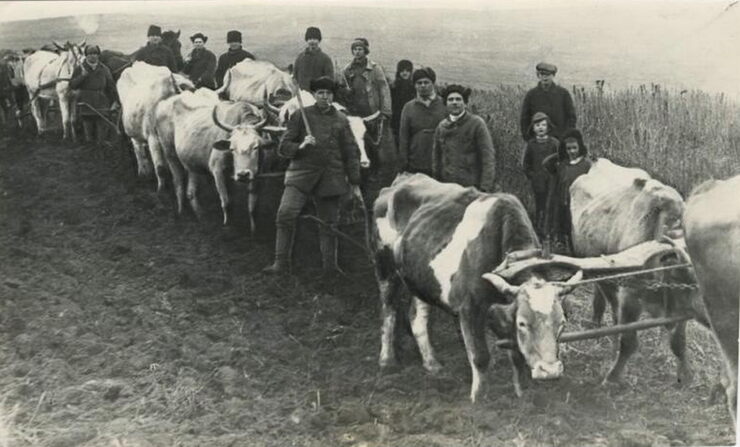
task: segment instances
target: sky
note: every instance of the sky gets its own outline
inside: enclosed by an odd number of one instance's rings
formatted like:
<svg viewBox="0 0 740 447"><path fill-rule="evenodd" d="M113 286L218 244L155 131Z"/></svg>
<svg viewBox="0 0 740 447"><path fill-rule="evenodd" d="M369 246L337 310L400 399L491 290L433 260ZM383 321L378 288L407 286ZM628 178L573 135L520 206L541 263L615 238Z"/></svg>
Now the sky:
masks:
<svg viewBox="0 0 740 447"><path fill-rule="evenodd" d="M334 5L389 8L438 8L475 10L544 8L563 7L581 4L625 3L625 0L456 0L321 0L273 0L267 1L245 0L168 0L146 1L122 1L20 1L0 2L0 22L85 14L104 13L134 12L138 9L149 12L167 8L168 13L173 13L172 4L185 5L192 3L194 7L201 7L205 4L229 4L248 5L271 4L333 6ZM626 0L628 1L676 3L729 3L729 0Z"/></svg>

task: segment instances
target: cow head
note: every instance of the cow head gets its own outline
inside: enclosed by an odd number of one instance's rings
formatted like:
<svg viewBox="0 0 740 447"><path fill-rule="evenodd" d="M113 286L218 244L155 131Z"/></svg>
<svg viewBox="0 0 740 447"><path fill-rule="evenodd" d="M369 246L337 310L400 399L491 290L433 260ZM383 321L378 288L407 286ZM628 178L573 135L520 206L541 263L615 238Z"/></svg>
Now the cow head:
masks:
<svg viewBox="0 0 740 447"><path fill-rule="evenodd" d="M508 333L514 338L518 349L531 369L532 379L556 379L562 375L563 365L559 358L558 339L564 328L566 320L562 305L561 298L572 290L572 285L582 278L583 272L579 271L563 285L553 284L534 274L520 286L513 286L500 276L493 273L487 273L483 275L497 290L511 300L509 304L493 304L489 309L489 323L496 333Z"/></svg>
<svg viewBox="0 0 740 447"><path fill-rule="evenodd" d="M234 126L222 123L218 118L217 113L218 106L214 106L212 114L214 123L222 129L230 133L229 138L216 141L213 146L214 150L225 151L230 151L233 157L234 180L244 182L251 182L256 176L259 170L260 156L260 149L273 143L272 139L263 136L263 134L284 132L284 128L273 126L266 126L267 118L255 123L244 122Z"/></svg>

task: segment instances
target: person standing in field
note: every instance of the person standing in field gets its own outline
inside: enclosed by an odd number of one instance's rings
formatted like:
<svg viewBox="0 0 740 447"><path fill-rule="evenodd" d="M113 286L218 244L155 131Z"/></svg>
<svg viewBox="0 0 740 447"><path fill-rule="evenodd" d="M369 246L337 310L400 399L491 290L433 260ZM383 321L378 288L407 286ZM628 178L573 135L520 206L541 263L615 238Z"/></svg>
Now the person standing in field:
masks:
<svg viewBox="0 0 740 447"><path fill-rule="evenodd" d="M463 186L473 186L484 192L494 192L497 188L495 184L495 153L491 137L485 122L482 118L468 111L467 106L472 89L454 84L447 87L443 96L448 114L446 118L440 122L435 131L432 155L432 172L435 179L444 182L457 183Z"/></svg>
<svg viewBox="0 0 740 447"><path fill-rule="evenodd" d="M411 61L404 59L397 63L397 68L394 81L390 84L392 117L390 122L393 135L397 145L400 143L399 138L399 130L400 126L401 112L405 104L413 99L416 95L414 84L411 78L413 70L413 65Z"/></svg>
<svg viewBox="0 0 740 447"><path fill-rule="evenodd" d="M255 56L242 48L242 33L236 30L229 30L226 39L229 48L226 53L221 54L219 57L215 74L215 79L218 87L222 86L226 72L232 67L243 60L248 58L254 60L255 60Z"/></svg>
<svg viewBox="0 0 740 447"><path fill-rule="evenodd" d="M205 87L212 89L216 88L215 80L216 62L216 58L214 54L205 48L205 44L209 38L201 33L195 33L190 39L194 47L190 54L186 57L183 71L191 80L196 88Z"/></svg>
<svg viewBox="0 0 740 447"><path fill-rule="evenodd" d="M301 89L305 90L309 90L311 80L326 76L334 80L334 66L330 57L321 50L320 43L322 39L322 35L319 28L311 26L307 28L305 34L306 48L299 53L293 65L293 76Z"/></svg>
<svg viewBox="0 0 740 447"><path fill-rule="evenodd" d="M145 46L140 48L135 54L135 60L145 62L151 65L168 67L172 73L177 72L177 62L175 56L170 48L162 44L162 32L160 27L156 25L150 25L147 34L148 42Z"/></svg>
<svg viewBox="0 0 740 447"><path fill-rule="evenodd" d="M548 116L542 112L538 112L533 116L529 131L530 138L525 147L522 159L522 168L531 185L535 204L535 214L534 225L538 235L543 239L547 233L545 223L546 207L549 188L550 184L548 171L542 165L543 160L558 151L559 141L549 134L552 128L552 124Z"/></svg>
<svg viewBox="0 0 740 447"><path fill-rule="evenodd" d="M332 78L322 77L310 82L310 88L316 100L316 104L305 108L305 118L310 124L312 135L308 135L302 114L296 112L290 119L278 149L279 155L291 160L285 176L285 187L277 213L276 224L277 231L274 263L262 270L268 274L282 274L290 271L291 257L294 230L297 218L309 198L314 197L318 217L333 227L338 219L340 198L360 183L360 152L351 131L347 117L333 107L333 100L336 84ZM341 272L337 264L337 246L336 235L322 226L320 230L320 248L324 273L330 276Z"/></svg>
<svg viewBox="0 0 740 447"><path fill-rule="evenodd" d="M367 57L370 52L368 40L359 36L350 44L353 60L344 67L340 77L341 91L345 99L348 110L351 115L366 117L379 113L378 118L366 124L365 147L371 162L371 171L364 185L366 206L371 210L375 199L382 188L390 185L397 172L397 152L388 121L391 117L391 98L389 85L383 69L380 65Z"/></svg>
<svg viewBox="0 0 740 447"><path fill-rule="evenodd" d="M94 141L98 144L102 144L107 136L107 123L100 117L99 113L106 115L108 110L117 108L118 98L116 87L110 69L99 61L101 50L97 45L87 45L85 49L85 59L83 63L75 68L69 82L69 87L77 92L77 102L86 104L78 107L83 129L85 141L90 144Z"/></svg>
<svg viewBox="0 0 740 447"><path fill-rule="evenodd" d="M427 67L414 70L412 78L416 92L416 98L406 103L402 109L399 136L399 171L416 172L432 175L432 149L434 142L434 131L447 114L447 109L442 99L437 95L435 86L436 74L432 68Z"/></svg>
<svg viewBox="0 0 740 447"><path fill-rule="evenodd" d="M542 61L535 67L539 81L538 85L527 92L522 105L520 119L520 128L522 136L526 142L529 138L529 130L534 114L540 112L547 114L553 125L551 133L554 137L559 139L565 129L576 128L577 118L573 100L567 89L555 84L554 79L557 72L557 66Z"/></svg>
<svg viewBox="0 0 740 447"><path fill-rule="evenodd" d="M567 253L573 251L571 235L572 229L572 217L570 211L570 187L577 178L589 172L592 163L588 156L588 151L580 131L576 129L570 129L564 132L557 153L549 156L543 161L543 166L550 175L551 186L548 193L546 223L550 235L550 239L555 241L555 251Z"/></svg>

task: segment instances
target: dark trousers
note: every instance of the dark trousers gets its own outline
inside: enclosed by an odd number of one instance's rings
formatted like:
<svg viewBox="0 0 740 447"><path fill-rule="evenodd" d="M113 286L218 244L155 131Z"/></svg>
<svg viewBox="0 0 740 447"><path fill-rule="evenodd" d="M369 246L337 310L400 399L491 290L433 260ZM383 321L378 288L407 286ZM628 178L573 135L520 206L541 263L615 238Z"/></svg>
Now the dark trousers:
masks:
<svg viewBox="0 0 740 447"><path fill-rule="evenodd" d="M276 218L276 226L278 229L283 228L294 228L298 216L308 200L311 196L302 192L298 189L292 186L286 186L281 199ZM318 217L322 220L331 225L336 224L338 217L340 196L331 196L329 197L315 197L315 204ZM321 232L325 231L322 225Z"/></svg>
<svg viewBox="0 0 740 447"><path fill-rule="evenodd" d="M88 115L84 115L81 117L85 141L89 143L95 142L99 144L106 140L107 133L107 127L105 122L100 117Z"/></svg>

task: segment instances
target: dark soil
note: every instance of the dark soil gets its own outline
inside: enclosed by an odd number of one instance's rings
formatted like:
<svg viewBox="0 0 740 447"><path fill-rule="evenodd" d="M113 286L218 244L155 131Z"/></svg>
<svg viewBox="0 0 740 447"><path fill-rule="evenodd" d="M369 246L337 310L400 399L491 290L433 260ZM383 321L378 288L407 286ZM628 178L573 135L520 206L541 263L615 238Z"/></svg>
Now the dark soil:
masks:
<svg viewBox="0 0 740 447"><path fill-rule="evenodd" d="M433 341L447 370L435 378L425 373L411 339L406 336L403 368L389 375L378 375L379 313L373 274L362 253L347 245L342 247L349 278L330 283L321 281L313 224L306 222L296 250L296 277L269 278L258 273L271 259L270 240L250 240L243 214L232 228L222 229L220 210L212 187L203 188L209 216L199 223L190 215L176 219L170 190L156 195L153 181L134 177L130 156L122 149L90 147L18 135L3 137L0 143L0 436L1 446L400 446L668 446L733 444L734 433L724 403L707 401L722 362L711 336L691 323L688 346L697 374L693 385L680 387L675 382L675 364L661 330L644 331L640 351L632 358L621 385L599 385L613 357L614 342L608 338L562 346L566 373L560 381L531 384L520 400L514 395L506 353L494 349L490 391L482 403L472 406L468 399L470 371L453 318L438 311L433 316ZM590 313L586 289L571 298L575 310L568 330L581 328ZM235 188L237 202L243 203L243 191Z"/></svg>

